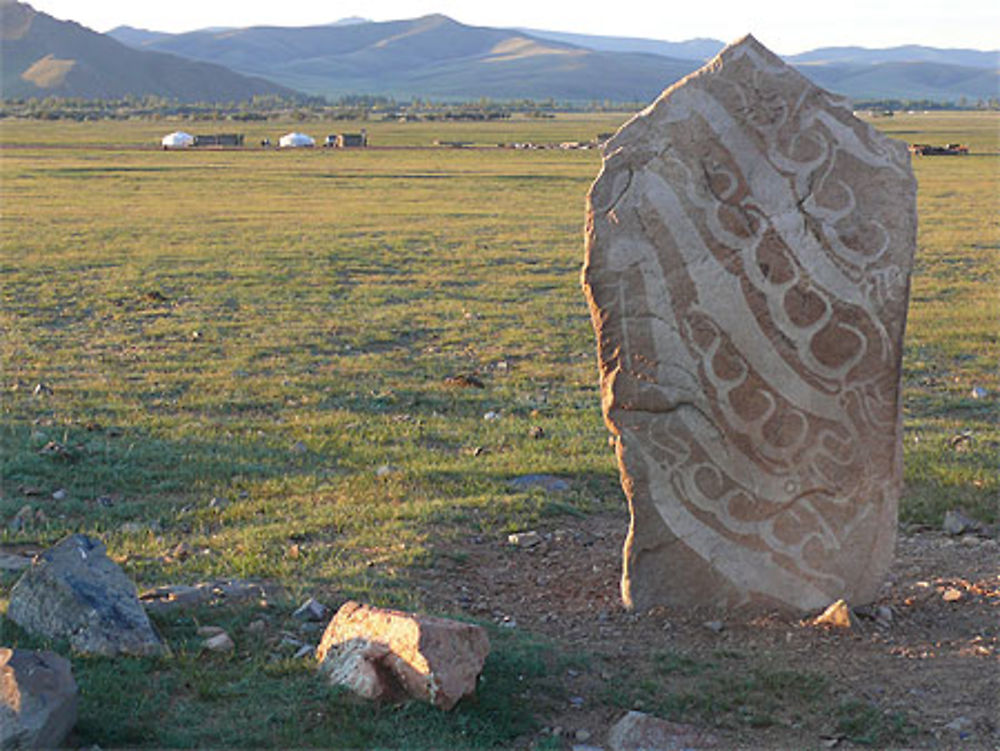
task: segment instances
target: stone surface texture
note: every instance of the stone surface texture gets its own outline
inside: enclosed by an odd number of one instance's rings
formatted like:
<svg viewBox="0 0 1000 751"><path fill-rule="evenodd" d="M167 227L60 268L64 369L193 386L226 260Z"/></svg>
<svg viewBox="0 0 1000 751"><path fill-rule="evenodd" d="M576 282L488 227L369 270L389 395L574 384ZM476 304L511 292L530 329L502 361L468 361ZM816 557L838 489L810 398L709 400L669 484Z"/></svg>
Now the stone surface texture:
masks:
<svg viewBox="0 0 1000 751"><path fill-rule="evenodd" d="M626 604L642 610L653 605L814 611L841 597L859 605L874 599L893 553L902 470L900 361L916 232L915 184L906 147L853 117L845 102L816 87L749 36L729 46L705 67L666 90L658 100L623 126L605 146L604 166L589 195L583 282L597 336L603 412L612 434L632 518L625 547L622 589Z"/></svg>
<svg viewBox="0 0 1000 751"><path fill-rule="evenodd" d="M110 656L124 655L151 656L166 654L166 647L154 630L137 596L135 586L115 563L107 557L104 544L96 539L80 534L69 536L38 556L11 591L7 617L31 633L54 639L67 639L74 650L83 653Z"/></svg>
<svg viewBox="0 0 1000 751"><path fill-rule="evenodd" d="M462 697L473 695L489 649L488 636L480 626L445 619L366 606L352 601L344 604L328 624L316 653L321 669L335 683L346 686L365 697L383 699L410 696L449 711Z"/></svg>
<svg viewBox="0 0 1000 751"><path fill-rule="evenodd" d="M691 725L670 722L638 711L630 711L610 728L608 735L608 746L611 751L692 751L717 747L718 741L714 736Z"/></svg>
<svg viewBox="0 0 1000 751"><path fill-rule="evenodd" d="M61 745L77 721L78 690L72 675L69 661L53 652L0 648L0 749L56 748Z"/></svg>

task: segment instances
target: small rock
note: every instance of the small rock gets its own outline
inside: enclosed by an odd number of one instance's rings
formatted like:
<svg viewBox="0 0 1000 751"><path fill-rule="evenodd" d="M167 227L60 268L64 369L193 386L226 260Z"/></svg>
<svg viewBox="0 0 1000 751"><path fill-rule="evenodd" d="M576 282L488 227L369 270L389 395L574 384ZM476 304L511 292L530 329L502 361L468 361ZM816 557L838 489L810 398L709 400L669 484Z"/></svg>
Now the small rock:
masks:
<svg viewBox="0 0 1000 751"><path fill-rule="evenodd" d="M203 336L201 332L197 330L195 330L190 333L190 340L195 341L201 340Z"/></svg>
<svg viewBox="0 0 1000 751"><path fill-rule="evenodd" d="M257 619L248 624L247 628L247 632L255 635L259 635L265 632L268 623L262 619Z"/></svg>
<svg viewBox="0 0 1000 751"><path fill-rule="evenodd" d="M517 629L517 623L516 619L512 616L506 614L501 620L499 624L498 624L500 628L509 629Z"/></svg>
<svg viewBox="0 0 1000 751"><path fill-rule="evenodd" d="M198 636L204 637L206 638L216 636L226 632L223 628L217 626L205 625L198 627L196 632Z"/></svg>
<svg viewBox="0 0 1000 751"><path fill-rule="evenodd" d="M0 749L61 748L77 720L78 693L69 661L53 652L21 649L0 648Z"/></svg>
<svg viewBox="0 0 1000 751"><path fill-rule="evenodd" d="M40 397L51 396L54 392L52 388L46 384L39 382L34 388L32 394L36 397Z"/></svg>
<svg viewBox="0 0 1000 751"><path fill-rule="evenodd" d="M533 439L540 439L545 437L545 432L542 426L534 425L529 430L529 436Z"/></svg>
<svg viewBox="0 0 1000 751"><path fill-rule="evenodd" d="M508 545L523 548L528 548L533 547L541 543L543 538L534 530L509 534L507 540Z"/></svg>
<svg viewBox="0 0 1000 751"><path fill-rule="evenodd" d="M303 620L310 621L319 621L326 617L327 613L327 608L312 597L310 597L297 608L293 613L293 617Z"/></svg>
<svg viewBox="0 0 1000 751"><path fill-rule="evenodd" d="M947 511L944 518L942 527L945 532L950 535L955 536L961 535L967 532L980 529L979 523L972 519L961 509L952 509Z"/></svg>
<svg viewBox="0 0 1000 751"><path fill-rule="evenodd" d="M315 650L315 648L311 645L302 645L296 652L293 657L293 659L301 659L307 657L312 656Z"/></svg>
<svg viewBox="0 0 1000 751"><path fill-rule="evenodd" d="M681 750L692 751L717 747L718 741L714 736L691 725L671 722L640 712L630 711L610 728L608 735L608 746L611 751L635 751L655 749L665 751Z"/></svg>
<svg viewBox="0 0 1000 751"><path fill-rule="evenodd" d="M949 587L942 593L942 599L947 602L954 602L960 600L963 595L960 589Z"/></svg>
<svg viewBox="0 0 1000 751"><path fill-rule="evenodd" d="M385 477L399 470L393 466L388 464L385 464L378 467L375 472L376 476L381 477Z"/></svg>
<svg viewBox="0 0 1000 751"><path fill-rule="evenodd" d="M843 600L838 600L833 603L819 616L813 620L813 625L824 625L839 628L846 628L848 629L852 627L852 617L847 603Z"/></svg>
<svg viewBox="0 0 1000 751"><path fill-rule="evenodd" d="M500 414L495 411L487 411L483 416L484 421L496 421L500 419Z"/></svg>
<svg viewBox="0 0 1000 751"><path fill-rule="evenodd" d="M891 624L893 620L893 612L890 606L883 605L876 608L876 623L887 626Z"/></svg>
<svg viewBox="0 0 1000 751"><path fill-rule="evenodd" d="M725 626L723 622L718 620L713 620L704 622L703 625L709 630L715 633L720 633L724 630Z"/></svg>
<svg viewBox="0 0 1000 751"><path fill-rule="evenodd" d="M574 736L577 741L584 742L588 741L592 736L592 734L589 730L580 728L575 732Z"/></svg>
<svg viewBox="0 0 1000 751"><path fill-rule="evenodd" d="M974 386L971 391L971 395L973 399L984 399L990 394L985 388L978 386Z"/></svg>
<svg viewBox="0 0 1000 751"><path fill-rule="evenodd" d="M286 557L295 560L299 559L301 555L301 549L298 543L294 543L288 547L286 551Z"/></svg>
<svg viewBox="0 0 1000 751"><path fill-rule="evenodd" d="M580 709L584 707L585 702L584 698L580 696L574 696L569 698L569 705L575 709Z"/></svg>
<svg viewBox="0 0 1000 751"><path fill-rule="evenodd" d="M56 501L60 501L65 500L68 496L68 492L64 489L60 488L52 493L52 499Z"/></svg>
<svg viewBox="0 0 1000 751"><path fill-rule="evenodd" d="M300 455L304 454L308 452L308 448L305 443L301 441L296 441L291 447L291 452Z"/></svg>
<svg viewBox="0 0 1000 751"><path fill-rule="evenodd" d="M222 510L228 506L228 502L225 498L217 497L213 497L209 502L209 508L217 510Z"/></svg>
<svg viewBox="0 0 1000 751"><path fill-rule="evenodd" d="M219 653L226 653L234 651L235 645L232 639L226 632L222 632L208 638L202 642L202 647L207 650Z"/></svg>

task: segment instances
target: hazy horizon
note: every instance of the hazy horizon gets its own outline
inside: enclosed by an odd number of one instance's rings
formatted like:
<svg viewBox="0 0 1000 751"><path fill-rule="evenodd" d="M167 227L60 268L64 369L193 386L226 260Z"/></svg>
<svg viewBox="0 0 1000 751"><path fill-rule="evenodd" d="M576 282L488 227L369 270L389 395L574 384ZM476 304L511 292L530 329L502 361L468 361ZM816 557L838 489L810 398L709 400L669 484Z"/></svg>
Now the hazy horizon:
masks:
<svg viewBox="0 0 1000 751"><path fill-rule="evenodd" d="M616 4L613 17L599 6L585 7L569 3L542 4L523 0L511 0L504 4L484 4L450 0L377 0L332 5L314 0L279 6L256 6L234 0L209 1L177 0L170 4L124 2L120 0L89 0L83 7L78 0L28 0L36 10L104 32L121 25L173 33L212 27L284 26L289 27L328 24L352 16L378 21L409 19L438 12L471 26L524 27L550 31L639 38L678 42L694 38L714 38L727 43L750 32L776 52L787 55L822 47L849 46L880 48L912 44L942 48L997 49L996 31L1000 26L1000 5L982 0L954 0L939 18L915 12L911 2L886 0L880 5L854 0L845 0L837 5L838 13L833 17L811 4L794 4L778 0L761 0L754 4L730 0L717 0L709 14L675 14L670 8L625 0Z"/></svg>

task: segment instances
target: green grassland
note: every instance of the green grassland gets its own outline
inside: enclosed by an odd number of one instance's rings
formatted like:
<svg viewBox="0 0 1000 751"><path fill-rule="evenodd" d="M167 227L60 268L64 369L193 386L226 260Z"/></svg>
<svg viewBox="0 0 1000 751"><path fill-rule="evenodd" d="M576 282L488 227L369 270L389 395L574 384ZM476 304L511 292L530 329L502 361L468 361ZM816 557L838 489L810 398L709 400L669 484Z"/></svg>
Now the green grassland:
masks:
<svg viewBox="0 0 1000 751"><path fill-rule="evenodd" d="M563 513L626 512L600 412L592 330L579 284L584 196L601 163L598 150L431 149L434 140L482 143L585 141L622 123L622 114L490 123L366 123L373 144L414 149L162 151L154 147L174 122L3 123L0 345L0 542L46 545L75 530L99 535L140 586L224 576L264 579L287 591L286 610L309 593L332 604L351 597L404 607L421 607L420 572L462 535L498 535ZM983 522L997 522L1000 241L998 226L998 122L995 115L937 114L878 120L876 125L911 142L965 141L976 153L966 158L916 158L921 226L904 363L906 489L900 510L903 524L939 525L946 510L960 506ZM394 746L504 746L531 727L516 685L526 677L546 687L545 667L531 638L498 632L481 702L443 717L421 707L373 710L319 685L304 662L267 661L266 649L208 661L198 657L191 618L159 621L177 656L169 661L74 660L84 694L80 740L105 746ZM249 144L297 128L318 137L346 128L338 123L199 123L190 132L244 131ZM573 490L558 496L508 490L509 478L534 471L571 478ZM0 643L36 644L8 622L0 620ZM454 388L445 378L475 372L486 388ZM227 625L239 632L251 616L235 612ZM0 577L0 607L16 578ZM9 523L28 504L33 516L20 526ZM182 541L192 554L161 559ZM208 719L200 724L180 720L193 712Z"/></svg>

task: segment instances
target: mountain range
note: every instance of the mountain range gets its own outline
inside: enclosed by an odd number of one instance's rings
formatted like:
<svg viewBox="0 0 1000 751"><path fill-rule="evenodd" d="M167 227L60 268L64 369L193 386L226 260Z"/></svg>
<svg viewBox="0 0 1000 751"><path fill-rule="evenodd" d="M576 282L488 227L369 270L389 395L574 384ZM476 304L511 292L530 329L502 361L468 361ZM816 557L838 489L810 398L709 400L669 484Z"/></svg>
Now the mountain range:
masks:
<svg viewBox="0 0 1000 751"><path fill-rule="evenodd" d="M160 52L138 50L72 22L58 20L14 0L0 0L0 88L3 98L49 97L118 98L128 95L156 95L183 101L216 101L243 100L262 94L289 96L296 93L279 83L238 73L216 64L183 58Z"/></svg>
<svg viewBox="0 0 1000 751"><path fill-rule="evenodd" d="M111 96L123 91L158 94L179 99L241 99L256 93L303 93L333 97L351 94L379 94L405 100L416 97L444 100L552 98L561 101L645 102L653 98L668 85L701 66L725 45L720 40L698 39L681 42L574 34L565 32L468 26L440 14L382 23L353 18L321 26L218 28L175 34L121 26L103 35L66 21L59 21L14 0L0 0L2 14L3 96ZM820 49L784 58L824 88L855 99L923 99L950 101L997 98L1000 85L998 53L909 46L881 50L847 47Z"/></svg>

